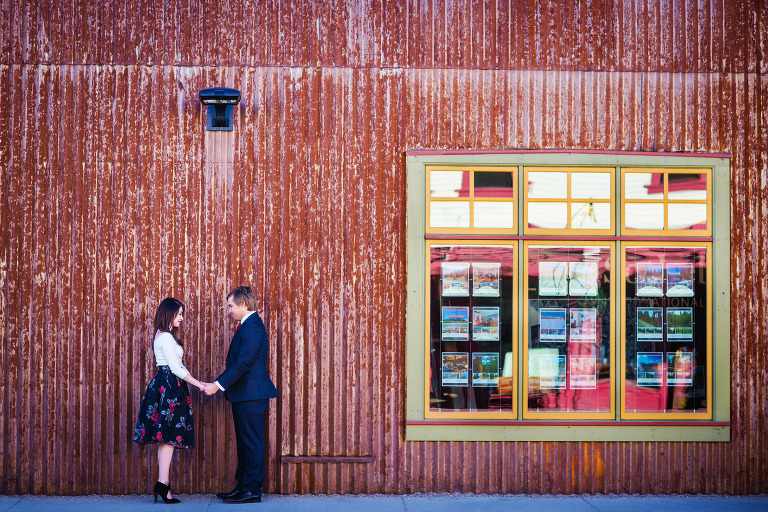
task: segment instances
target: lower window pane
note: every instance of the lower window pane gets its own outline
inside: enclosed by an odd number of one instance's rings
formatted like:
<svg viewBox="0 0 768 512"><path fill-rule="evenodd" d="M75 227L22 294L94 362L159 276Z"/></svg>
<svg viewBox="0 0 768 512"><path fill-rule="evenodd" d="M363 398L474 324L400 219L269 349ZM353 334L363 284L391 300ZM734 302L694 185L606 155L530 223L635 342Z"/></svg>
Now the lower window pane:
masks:
<svg viewBox="0 0 768 512"><path fill-rule="evenodd" d="M611 222L612 212L610 203L581 203L575 202L571 204L571 227L574 229L599 229L603 230L611 228Z"/></svg>
<svg viewBox="0 0 768 512"><path fill-rule="evenodd" d="M607 413L611 411L610 365L611 313L610 282L611 248L607 246L568 247L558 246L528 246L528 295L527 358L528 412L549 413Z"/></svg>
<svg viewBox="0 0 768 512"><path fill-rule="evenodd" d="M432 201L430 204L430 227L435 228L470 228L470 203L467 201Z"/></svg>
<svg viewBox="0 0 768 512"><path fill-rule="evenodd" d="M514 361L513 352L514 327L513 308L514 247L510 245L431 245L430 250L430 313L429 317L430 411L454 412L495 411L508 413L513 410Z"/></svg>
<svg viewBox="0 0 768 512"><path fill-rule="evenodd" d="M660 230L664 229L664 203L626 203L624 213L624 224L626 229L635 229Z"/></svg>
<svg viewBox="0 0 768 512"><path fill-rule="evenodd" d="M514 203L510 201L505 202L501 201L476 201L474 204L474 228L501 228L510 229L515 227L514 218Z"/></svg>
<svg viewBox="0 0 768 512"><path fill-rule="evenodd" d="M568 207L568 203L564 202L530 202L527 206L527 226L531 229L566 229L568 226L568 216L567 211Z"/></svg>
<svg viewBox="0 0 768 512"><path fill-rule="evenodd" d="M707 412L707 346L708 342L707 313L707 247L633 247L626 247L625 281L625 412L635 413Z"/></svg>
<svg viewBox="0 0 768 512"><path fill-rule="evenodd" d="M676 230L707 230L707 213L708 207L706 204L674 203L669 203L668 208L668 228Z"/></svg>

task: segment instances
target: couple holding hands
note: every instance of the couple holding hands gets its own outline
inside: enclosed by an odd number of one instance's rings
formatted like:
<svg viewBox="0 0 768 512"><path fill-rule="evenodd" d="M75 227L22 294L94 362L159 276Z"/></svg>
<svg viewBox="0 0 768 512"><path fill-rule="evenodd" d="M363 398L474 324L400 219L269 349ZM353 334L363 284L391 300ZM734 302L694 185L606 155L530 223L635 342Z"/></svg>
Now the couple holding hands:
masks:
<svg viewBox="0 0 768 512"><path fill-rule="evenodd" d="M238 463L235 475L237 483L233 491L216 494L227 503L245 503L260 502L264 473L265 448L264 443L264 415L269 399L280 396L267 373L268 338L262 321L256 311L256 296L250 287L240 285L227 295L227 313L238 323L227 354L225 371L211 383L201 382L194 378L182 363L183 349L180 341L175 335L183 320L184 306L180 301L169 297L163 300L159 306L154 319L154 353L158 370L149 384L141 402L133 440L141 444L159 443L158 454L159 476L153 490L156 503L159 495L165 503L179 503L171 494L169 483L170 464L175 448L192 448L194 444L194 431L189 384L193 385L209 396L224 390L226 399L231 402L235 429Z"/></svg>

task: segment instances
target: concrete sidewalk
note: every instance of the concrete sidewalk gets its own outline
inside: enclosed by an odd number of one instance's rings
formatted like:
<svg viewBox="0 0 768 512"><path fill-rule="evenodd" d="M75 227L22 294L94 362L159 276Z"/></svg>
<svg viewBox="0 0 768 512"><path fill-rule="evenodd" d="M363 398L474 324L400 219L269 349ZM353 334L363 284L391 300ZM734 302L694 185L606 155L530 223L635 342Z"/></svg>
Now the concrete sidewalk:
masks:
<svg viewBox="0 0 768 512"><path fill-rule="evenodd" d="M238 510L322 512L442 512L446 511L489 512L561 512L565 511L590 512L678 512L692 510L697 512L736 511L768 511L768 495L754 496L705 496L571 495L567 496L537 495L475 495L453 494L415 494L405 495L266 495L261 504L227 505L209 495L178 495L182 502L169 508L176 512ZM163 510L164 504L155 505L151 495L108 496L93 495L76 497L40 496L0 496L0 512L58 511L67 512L98 512Z"/></svg>

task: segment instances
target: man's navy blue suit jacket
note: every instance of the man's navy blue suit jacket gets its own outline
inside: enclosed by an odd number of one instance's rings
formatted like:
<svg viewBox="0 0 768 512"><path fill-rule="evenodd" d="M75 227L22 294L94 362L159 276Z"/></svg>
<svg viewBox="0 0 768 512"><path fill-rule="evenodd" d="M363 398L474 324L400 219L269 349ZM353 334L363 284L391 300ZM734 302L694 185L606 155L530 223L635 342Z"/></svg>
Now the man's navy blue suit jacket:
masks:
<svg viewBox="0 0 768 512"><path fill-rule="evenodd" d="M279 395L267 372L268 340L264 325L258 313L253 312L240 326L234 335L227 355L225 371L216 379L224 389L226 399L232 402L238 402L278 397Z"/></svg>

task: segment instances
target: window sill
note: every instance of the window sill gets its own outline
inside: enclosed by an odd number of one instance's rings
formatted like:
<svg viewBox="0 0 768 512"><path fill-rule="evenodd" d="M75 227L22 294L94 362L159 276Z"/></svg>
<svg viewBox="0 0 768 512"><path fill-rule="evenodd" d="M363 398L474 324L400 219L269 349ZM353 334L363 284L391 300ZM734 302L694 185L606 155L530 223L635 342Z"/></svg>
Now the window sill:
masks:
<svg viewBox="0 0 768 512"><path fill-rule="evenodd" d="M666 441L691 442L730 442L730 422L710 421L575 421L487 420L408 420L406 424L406 441L581 441L604 442Z"/></svg>

